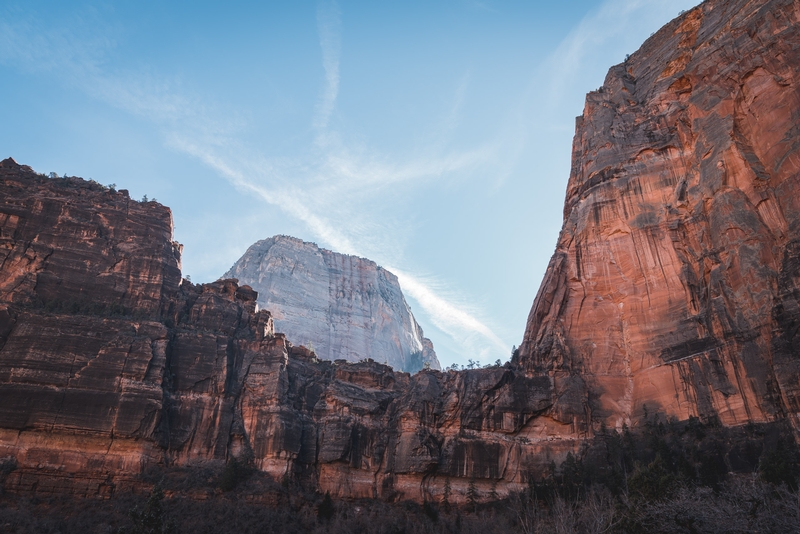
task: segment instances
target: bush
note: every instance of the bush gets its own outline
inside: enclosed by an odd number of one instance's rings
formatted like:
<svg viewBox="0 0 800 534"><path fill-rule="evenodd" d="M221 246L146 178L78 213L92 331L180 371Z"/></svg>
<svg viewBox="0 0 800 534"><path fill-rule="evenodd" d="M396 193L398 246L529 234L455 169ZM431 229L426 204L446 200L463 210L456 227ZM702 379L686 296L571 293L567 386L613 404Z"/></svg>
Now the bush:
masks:
<svg viewBox="0 0 800 534"><path fill-rule="evenodd" d="M236 488L239 484L247 479L252 474L252 470L246 463L232 457L227 463L219 478L219 488L224 492L229 492Z"/></svg>
<svg viewBox="0 0 800 534"><path fill-rule="evenodd" d="M655 459L645 467L639 466L629 478L628 483L629 492L634 497L650 501L655 501L670 497L680 486L680 481L678 477L668 469L664 461L658 453Z"/></svg>
<svg viewBox="0 0 800 534"><path fill-rule="evenodd" d="M425 514L429 519L435 523L437 522L439 517L439 513L435 505L428 501L423 502L423 510Z"/></svg>
<svg viewBox="0 0 800 534"><path fill-rule="evenodd" d="M324 521L328 522L332 519L335 513L335 509L329 491L327 491L322 501L318 507L317 512L317 516L319 521Z"/></svg>
<svg viewBox="0 0 800 534"><path fill-rule="evenodd" d="M775 485L786 484L790 491L795 492L798 488L798 478L800 478L800 455L798 454L797 447L789 438L781 437L778 440L774 448L764 451L759 467L760 475L765 481Z"/></svg>
<svg viewBox="0 0 800 534"><path fill-rule="evenodd" d="M148 499L143 508L134 507L130 512L130 517L133 523L133 527L123 528L118 531L122 534L172 534L178 531L174 522L166 518L162 505L164 495L160 485L156 485L152 490Z"/></svg>

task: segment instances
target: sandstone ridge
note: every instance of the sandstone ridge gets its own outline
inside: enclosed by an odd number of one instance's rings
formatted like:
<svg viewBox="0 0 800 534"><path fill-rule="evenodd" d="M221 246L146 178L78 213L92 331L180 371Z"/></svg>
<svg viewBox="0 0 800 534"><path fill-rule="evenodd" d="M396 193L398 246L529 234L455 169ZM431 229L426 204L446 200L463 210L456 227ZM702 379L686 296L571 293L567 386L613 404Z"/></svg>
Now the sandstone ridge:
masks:
<svg viewBox="0 0 800 534"><path fill-rule="evenodd" d="M367 357L386 363L396 369L413 373L427 366L434 369L441 369L432 344L424 335L404 297L396 276L369 260L321 249L317 245L287 236L276 236L254 243L222 278L237 278L240 283L249 285L258 292L258 304L272 313L276 328L293 340L312 348L319 357L326 360L343 359L354 363Z"/></svg>

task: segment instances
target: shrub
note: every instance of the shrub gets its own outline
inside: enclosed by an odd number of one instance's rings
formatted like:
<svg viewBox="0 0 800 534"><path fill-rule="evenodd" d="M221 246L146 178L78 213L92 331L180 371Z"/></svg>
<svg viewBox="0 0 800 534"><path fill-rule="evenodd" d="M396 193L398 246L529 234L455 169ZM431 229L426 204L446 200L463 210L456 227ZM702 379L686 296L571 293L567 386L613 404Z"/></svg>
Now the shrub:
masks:
<svg viewBox="0 0 800 534"><path fill-rule="evenodd" d="M475 507L477 503L477 490L476 486L475 477L471 477L468 486L467 495L467 501L470 508L474 511Z"/></svg>
<svg viewBox="0 0 800 534"><path fill-rule="evenodd" d="M798 479L800 476L800 455L798 455L797 446L787 438L781 437L774 448L765 451L762 456L759 467L760 475L765 481L775 485L785 484L793 492L798 490Z"/></svg>
<svg viewBox="0 0 800 534"><path fill-rule="evenodd" d="M246 463L232 457L227 463L219 478L219 488L224 492L228 492L234 489L240 483L247 479L252 474L252 470Z"/></svg>
<svg viewBox="0 0 800 534"><path fill-rule="evenodd" d="M319 521L330 521L333 517L335 513L335 509L329 491L326 491L325 495L317 510L317 516Z"/></svg>
<svg viewBox="0 0 800 534"><path fill-rule="evenodd" d="M658 453L655 459L645 467L639 465L633 474L628 478L628 487L632 496L651 501L655 501L670 497L679 488L680 484L679 478L673 473L669 471L664 461Z"/></svg>
<svg viewBox="0 0 800 534"><path fill-rule="evenodd" d="M166 519L162 503L164 495L160 485L156 485L152 490L148 499L141 511L137 506L132 509L129 514L133 523L133 527L123 528L118 531L122 534L173 534L177 531L174 521Z"/></svg>
<svg viewBox="0 0 800 534"><path fill-rule="evenodd" d="M435 506L430 501L425 501L423 504L423 510L426 515L429 519L435 523L437 522L439 517L439 513Z"/></svg>

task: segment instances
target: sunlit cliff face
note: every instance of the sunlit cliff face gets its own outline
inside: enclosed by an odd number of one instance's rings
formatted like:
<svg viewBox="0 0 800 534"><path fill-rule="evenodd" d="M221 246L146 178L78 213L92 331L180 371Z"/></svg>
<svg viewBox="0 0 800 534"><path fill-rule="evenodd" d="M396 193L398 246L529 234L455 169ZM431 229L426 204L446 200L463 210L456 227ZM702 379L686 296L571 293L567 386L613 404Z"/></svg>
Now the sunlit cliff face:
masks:
<svg viewBox="0 0 800 534"><path fill-rule="evenodd" d="M431 342L425 338L408 305L395 275L367 259L320 249L317 245L287 236L277 236L254 243L222 278L235 278L257 290L259 305L273 314L277 330L313 349L319 358L332 361L339 359L355 362L368 358L387 364L398 370L416 372L425 366L435 369L441 368Z"/></svg>
<svg viewBox="0 0 800 534"><path fill-rule="evenodd" d="M641 416L645 408L679 418L716 416L726 424L771 420L799 410L794 331L798 316L798 270L800 147L796 125L800 108L797 73L798 7L790 2L707 2L661 29L624 63L611 69L601 90L588 95L584 114L578 118L565 209L565 220L556 251L530 316L519 363L556 375L579 373L588 382L585 391L594 418L618 427Z"/></svg>

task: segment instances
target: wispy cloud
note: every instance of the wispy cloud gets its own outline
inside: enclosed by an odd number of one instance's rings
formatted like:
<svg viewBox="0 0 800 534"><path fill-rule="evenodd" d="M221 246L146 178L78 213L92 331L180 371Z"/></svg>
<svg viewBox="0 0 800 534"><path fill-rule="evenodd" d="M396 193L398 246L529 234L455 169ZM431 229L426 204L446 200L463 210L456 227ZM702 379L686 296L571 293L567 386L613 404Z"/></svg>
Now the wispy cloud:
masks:
<svg viewBox="0 0 800 534"><path fill-rule="evenodd" d="M588 65L594 52L600 50L606 51L608 43L617 43L622 47L639 46L650 27L654 31L672 17L678 16L680 10L689 8L697 4L697 0L607 0L595 11L585 16L560 44L549 60L547 66L551 73L551 99L557 102L569 86L574 85L574 80ZM609 67L603 61L592 67L603 71ZM625 52L620 50L619 62L623 61Z"/></svg>
<svg viewBox="0 0 800 534"><path fill-rule="evenodd" d="M15 23L0 21L0 63L15 66L25 71L50 75L58 80L116 108L159 124L165 131L180 130L193 132L193 136L213 145L225 144L242 124L229 116L219 120L206 101L186 88L176 79L169 79L145 69L130 71L114 69L111 65L116 42L110 36L111 30L95 19L84 20L79 17L69 22L83 27L90 26L91 30L78 33L70 27L54 28L37 24L34 19Z"/></svg>
<svg viewBox="0 0 800 534"><path fill-rule="evenodd" d="M271 189L250 178L242 171L233 167L227 158L217 156L213 154L214 150L207 146L203 146L192 143L187 137L178 135L172 138L171 145L176 149L195 157L216 171L238 189L242 191L254 194L267 203L277 207L293 217L303 222L316 237L336 250L346 253L355 254L357 250L351 241L335 229L328 221L314 213L301 199L298 195L280 188Z"/></svg>
<svg viewBox="0 0 800 534"><path fill-rule="evenodd" d="M43 28L34 22L0 22L0 62L55 77L112 106L148 120L159 126L166 145L201 161L239 190L253 195L304 224L317 241L337 251L372 258L396 273L405 292L417 302L430 321L462 347L465 357L505 357L507 346L481 318L481 312L434 281L410 274L402 265L402 252L396 245L402 239L397 228L388 228L386 219L373 206L392 201L406 188L419 187L466 170L486 168L498 158L498 143L490 143L467 150L447 150L445 142L399 158L382 154L365 145L348 142L341 133L331 129L331 118L338 97L341 54L341 12L336 1L324 1L318 5L317 20L325 79L313 122L316 139L303 155L288 159L271 158L251 147L236 134L242 124L216 112L214 107L175 80L166 80L154 73L122 71L110 67L116 42L100 33L90 41L66 29ZM451 108L446 111L441 137L446 137L456 126L469 78L468 74L459 82Z"/></svg>
<svg viewBox="0 0 800 534"><path fill-rule="evenodd" d="M684 9L688 9L697 4L698 0L605 0L594 10L586 14L557 45L555 49L531 74L527 88L520 95L505 121L505 131L498 136L506 141L504 157L499 163L495 177L495 186L501 185L530 147L529 143L532 132L555 132L571 134L575 131L573 119L587 91L594 89L603 83L603 77L610 66L608 59L609 49L616 48L618 61L623 61L626 53L631 53L648 35ZM586 81L596 80L595 86L586 86Z"/></svg>
<svg viewBox="0 0 800 534"><path fill-rule="evenodd" d="M471 9L479 11L488 12L497 12L497 10L486 2L475 0L466 0L465 4Z"/></svg>
<svg viewBox="0 0 800 534"><path fill-rule="evenodd" d="M341 50L341 13L338 4L335 0L325 0L319 3L317 11L317 21L320 45L322 52L322 61L325 74L325 84L315 123L316 127L321 130L327 127L337 99L339 87L339 69Z"/></svg>
<svg viewBox="0 0 800 534"><path fill-rule="evenodd" d="M508 352L508 345L503 341L487 326L467 310L464 306L460 306L443 297L426 284L415 277L396 268L386 267L396 274L404 291L417 301L431 318L435 325L454 339L461 341L462 346L468 346L472 356L485 361L493 354L504 354ZM486 346L486 341L490 342L492 346Z"/></svg>
<svg viewBox="0 0 800 534"><path fill-rule="evenodd" d="M229 165L227 161L212 156L208 150L176 140L176 148L196 157L214 169L239 189L256 195L266 202L278 207L293 217L304 222L310 231L324 244L340 252L362 256L368 256L382 264L396 275L405 293L417 302L436 327L443 331L464 348L467 356L485 360L507 353L508 344L499 338L479 317L479 312L468 305L442 295L442 290L435 289L430 281L424 282L420 278L382 261L382 253L366 254L361 246L348 237L326 218L318 216L316 210L310 209L299 191L272 190L260 185ZM427 171L435 174L448 164L433 164ZM413 172L406 170L397 174L416 176ZM319 191L310 196L319 197ZM355 176L360 177L362 173L354 172Z"/></svg>

